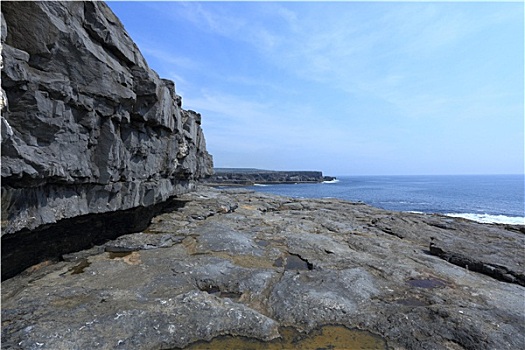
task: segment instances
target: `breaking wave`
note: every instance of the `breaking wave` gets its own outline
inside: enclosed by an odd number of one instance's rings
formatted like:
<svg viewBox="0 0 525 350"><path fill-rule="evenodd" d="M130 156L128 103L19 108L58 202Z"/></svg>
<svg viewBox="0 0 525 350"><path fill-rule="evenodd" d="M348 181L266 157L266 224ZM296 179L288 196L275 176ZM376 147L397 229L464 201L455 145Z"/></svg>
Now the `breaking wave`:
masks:
<svg viewBox="0 0 525 350"><path fill-rule="evenodd" d="M340 181L337 179L332 179L334 180L324 181L321 183L328 184L332 184L337 183Z"/></svg>
<svg viewBox="0 0 525 350"><path fill-rule="evenodd" d="M525 225L525 217L520 217L501 215L480 214L466 213L447 213L443 215L454 217L458 217L466 219L483 223L493 223L506 224L521 225Z"/></svg>

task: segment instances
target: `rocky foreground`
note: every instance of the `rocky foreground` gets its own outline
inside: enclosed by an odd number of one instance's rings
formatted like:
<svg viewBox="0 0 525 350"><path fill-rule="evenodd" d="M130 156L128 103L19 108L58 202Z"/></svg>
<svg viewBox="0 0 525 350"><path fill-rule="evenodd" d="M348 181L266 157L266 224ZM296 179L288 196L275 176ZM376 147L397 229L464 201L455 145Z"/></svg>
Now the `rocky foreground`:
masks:
<svg viewBox="0 0 525 350"><path fill-rule="evenodd" d="M129 349L224 348L233 349L332 348L347 349L369 348L382 349L525 349L525 289L523 285L525 236L523 226L490 225L442 216L392 212L336 199L295 199L257 193L241 189L219 190L201 186L198 191L180 196L142 232L125 235L89 250L63 256L63 261L41 263L2 283L2 349Z"/></svg>

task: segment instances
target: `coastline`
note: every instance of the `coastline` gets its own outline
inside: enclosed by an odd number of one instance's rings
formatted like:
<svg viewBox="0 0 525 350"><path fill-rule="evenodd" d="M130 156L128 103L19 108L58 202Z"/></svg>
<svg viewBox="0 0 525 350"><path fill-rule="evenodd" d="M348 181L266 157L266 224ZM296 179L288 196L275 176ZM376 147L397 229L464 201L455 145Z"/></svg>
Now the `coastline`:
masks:
<svg viewBox="0 0 525 350"><path fill-rule="evenodd" d="M400 163L392 149L366 160L368 140L383 148L392 138L358 135L370 121L358 116L357 129L343 130L328 107L342 108L338 92L325 89L336 103L327 103L318 86L298 81L302 93L286 96L266 83L262 105L246 89L260 84L251 78L268 80L268 74L246 75L262 61L235 49L242 41L222 41L219 34L208 50L201 51L197 42L210 42L210 28L233 30L251 37L267 23L272 33L296 22L303 10L270 5L271 24L258 5L253 13L255 24L235 16L239 28L231 27L230 15L241 13L238 8L203 9L199 3L196 22L169 21L148 9L161 27L143 25L149 17L145 10L137 23L129 6L95 2L14 2L2 4L1 16L2 86L0 93L2 136L2 222L1 348L35 350L104 349L350 349L525 349L525 316L522 305L525 298L525 225L477 223L451 214L477 218L515 213L525 216L515 195L520 188L515 182L500 186L488 181L488 191L472 190L472 180L441 184L429 192L416 181L361 182L363 193L372 186L373 201L360 200L359 186L346 187L345 181L316 171L274 171L259 169L214 168L203 129L208 117L184 108L178 85L153 70L130 35L151 28L167 34L178 57L200 53L197 63L209 53L212 65L180 65L200 74L167 74L176 78L193 76L192 86L219 82L210 97L217 108L202 108L212 114L211 127L220 132L217 159L230 162L267 161L292 167L315 164L353 171L426 168L445 172L455 161L449 157L432 159L423 150L405 149L422 158ZM233 77L205 69L219 63L233 64L241 57L243 70L233 66ZM389 130L388 134L413 146L421 144L422 133L413 133L413 142ZM223 61L216 51L232 47L236 54ZM292 190L293 196L269 194L275 188ZM130 31L111 9L120 7ZM188 6L170 9L170 14L187 14ZM306 21L304 38L317 39ZM481 169L504 164L499 159L491 165L490 158ZM322 104L301 108L304 99ZM465 156L456 166L469 169ZM170 23L181 24L177 30L165 30ZM369 129L376 136L385 130ZM306 196L303 187L316 193Z"/></svg>
<svg viewBox="0 0 525 350"><path fill-rule="evenodd" d="M462 218L484 223L518 224L525 225L525 220L522 175L500 175L494 176L482 175L470 176L466 175L452 176L337 176L336 183L328 182L317 184L304 185L298 184L293 186L283 185L270 185L258 187L247 187L265 193L270 193L300 198L336 198L353 201L361 201L379 208L403 212L432 213Z"/></svg>
<svg viewBox="0 0 525 350"><path fill-rule="evenodd" d="M202 180L202 182L208 185L217 187L220 186L246 186L265 185L290 184L321 183L327 181L333 181L337 178L329 176L324 176L321 171L280 171L245 168L214 168L214 174Z"/></svg>
<svg viewBox="0 0 525 350"><path fill-rule="evenodd" d="M451 346L482 349L512 349L525 347L524 338L514 336L525 331L522 309L525 283L523 248L525 238L523 226L483 224L439 215L394 212L340 199L301 199L261 193L241 188L217 189L200 185L195 192L179 196L171 206L155 217L144 231L125 235L91 249L64 255L61 262L40 264L2 283L3 345L42 343L46 349L65 349L70 342L86 348L95 339L102 344L130 344L139 349L153 349L159 344L169 348L185 348L197 342L222 341L220 336L229 335L239 341L262 341L261 349L270 341L278 342L287 327L292 327L307 340L328 324L366 331L379 340L379 348L422 348L445 349ZM31 332L22 331L28 323L33 324ZM498 324L498 332L493 331L494 324Z"/></svg>

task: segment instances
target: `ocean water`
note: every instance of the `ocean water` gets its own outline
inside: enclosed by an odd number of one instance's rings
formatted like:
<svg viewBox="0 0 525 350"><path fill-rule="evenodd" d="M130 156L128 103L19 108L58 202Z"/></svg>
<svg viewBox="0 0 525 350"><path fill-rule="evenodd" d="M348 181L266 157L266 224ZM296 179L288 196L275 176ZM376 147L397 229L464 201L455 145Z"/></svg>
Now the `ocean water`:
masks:
<svg viewBox="0 0 525 350"><path fill-rule="evenodd" d="M481 222L492 223L525 224L525 175L469 175L439 176L341 176L335 181L313 184L256 185L248 187L260 192L303 198L336 198L353 201L361 201L376 207L390 210L411 212L436 213L461 217Z"/></svg>

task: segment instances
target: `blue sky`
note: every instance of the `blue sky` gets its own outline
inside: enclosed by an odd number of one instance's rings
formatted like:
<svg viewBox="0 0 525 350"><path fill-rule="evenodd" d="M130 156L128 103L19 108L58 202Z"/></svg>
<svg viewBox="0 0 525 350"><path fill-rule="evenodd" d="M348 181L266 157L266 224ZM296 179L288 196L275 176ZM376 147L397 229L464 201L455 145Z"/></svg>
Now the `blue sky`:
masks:
<svg viewBox="0 0 525 350"><path fill-rule="evenodd" d="M173 80L183 100L183 108L192 109L202 114L207 145L217 167L249 167L279 170L321 170L328 175L462 174L524 173L524 6L521 2L168 2L108 2L151 66L161 77Z"/></svg>

